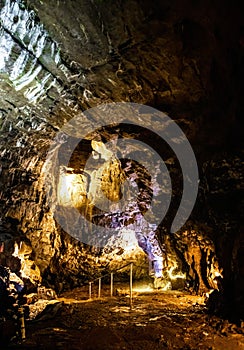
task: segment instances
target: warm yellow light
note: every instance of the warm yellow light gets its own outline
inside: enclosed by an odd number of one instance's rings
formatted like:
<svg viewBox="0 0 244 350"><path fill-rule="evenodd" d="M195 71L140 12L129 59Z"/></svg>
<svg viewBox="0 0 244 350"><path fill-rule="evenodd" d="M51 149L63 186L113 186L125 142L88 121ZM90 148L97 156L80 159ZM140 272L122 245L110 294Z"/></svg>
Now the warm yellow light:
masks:
<svg viewBox="0 0 244 350"><path fill-rule="evenodd" d="M167 282L164 287L161 288L162 292L163 291L171 290L171 283L169 282Z"/></svg>
<svg viewBox="0 0 244 350"><path fill-rule="evenodd" d="M213 275L214 273L214 277L219 277L223 278L223 277L222 273L218 271L214 271Z"/></svg>
<svg viewBox="0 0 244 350"><path fill-rule="evenodd" d="M14 247L14 251L12 255L15 257L18 257L19 247L18 249L18 245L15 241Z"/></svg>
<svg viewBox="0 0 244 350"><path fill-rule="evenodd" d="M15 241L14 247L14 251L12 255L19 258L21 262L21 267L20 271L22 276L22 278L28 278L27 274L25 272L24 257L19 254L19 247L17 243Z"/></svg>
<svg viewBox="0 0 244 350"><path fill-rule="evenodd" d="M21 249L22 249L22 246L23 242L20 242L20 248L16 242L15 241L14 247L14 251L12 255L19 258L21 263L20 274L21 272L21 278L26 278L33 282L34 284L37 283L41 282L41 274L39 269L38 266L34 265L35 267L33 270L33 266L34 262L31 260L25 258L25 255L26 251L23 252Z"/></svg>
<svg viewBox="0 0 244 350"><path fill-rule="evenodd" d="M210 290L210 291L206 293L206 298L209 298L210 294L215 290L213 289Z"/></svg>
<svg viewBox="0 0 244 350"><path fill-rule="evenodd" d="M78 207L84 202L86 194L86 186L85 179L82 174L72 174L62 173L59 178L58 189L58 201L59 205L65 206L68 207Z"/></svg>
<svg viewBox="0 0 244 350"><path fill-rule="evenodd" d="M141 286L135 287L133 288L133 292L139 293L143 293L154 292L155 290L151 287L148 285L144 285L146 286Z"/></svg>
<svg viewBox="0 0 244 350"><path fill-rule="evenodd" d="M133 251L133 254L137 253L141 253L143 252L141 248L139 247L138 243L134 230L125 227L121 229L120 230L116 236L113 235L108 241L105 247L113 247L113 249L118 248L122 248L125 253L132 253Z"/></svg>
<svg viewBox="0 0 244 350"><path fill-rule="evenodd" d="M175 280L179 278L181 279L185 279L186 278L186 274L181 272L175 273L174 272L178 267L177 262L172 260L173 259L169 259L169 264L172 265L172 266L168 269L167 270L168 275L171 280Z"/></svg>
<svg viewBox="0 0 244 350"><path fill-rule="evenodd" d="M21 262L21 267L20 271L21 275L22 278L26 278L35 281L39 281L41 280L39 268L35 265L35 269L33 269L33 261L26 259L25 258L25 254L23 253L21 253L21 245L24 243L20 242L20 249L17 243L15 243L14 247L14 251L12 255L19 258Z"/></svg>

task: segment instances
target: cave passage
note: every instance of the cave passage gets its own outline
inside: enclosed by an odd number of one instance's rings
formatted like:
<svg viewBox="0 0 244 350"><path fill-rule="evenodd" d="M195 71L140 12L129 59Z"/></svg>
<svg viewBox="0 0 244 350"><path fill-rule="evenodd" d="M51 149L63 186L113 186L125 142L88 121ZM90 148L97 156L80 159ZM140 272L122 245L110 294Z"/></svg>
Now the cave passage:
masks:
<svg viewBox="0 0 244 350"><path fill-rule="evenodd" d="M119 349L243 349L244 305L243 173L244 47L244 15L243 1L167 0L106 0L48 1L0 0L0 347L16 349Z"/></svg>

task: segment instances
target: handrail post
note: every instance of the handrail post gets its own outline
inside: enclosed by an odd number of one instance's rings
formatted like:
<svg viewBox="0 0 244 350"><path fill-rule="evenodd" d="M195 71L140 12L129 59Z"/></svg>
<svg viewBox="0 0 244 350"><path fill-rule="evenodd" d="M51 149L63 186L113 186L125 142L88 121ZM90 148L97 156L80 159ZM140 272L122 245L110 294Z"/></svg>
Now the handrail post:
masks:
<svg viewBox="0 0 244 350"><path fill-rule="evenodd" d="M111 278L110 283L111 281L110 286L110 294L112 298L113 294L113 272L111 272Z"/></svg>
<svg viewBox="0 0 244 350"><path fill-rule="evenodd" d="M130 308L132 311L132 305L133 299L132 301L133 294L133 290L132 292L133 286L133 275L132 277L133 269L133 262L131 262L130 265Z"/></svg>
<svg viewBox="0 0 244 350"><path fill-rule="evenodd" d="M23 307L21 307L17 310L19 311L20 320L20 324L21 330L20 328L21 334L21 339L24 340L26 339L25 326L24 311Z"/></svg>
<svg viewBox="0 0 244 350"><path fill-rule="evenodd" d="M92 282L89 282L89 299L93 298L92 297Z"/></svg>
<svg viewBox="0 0 244 350"><path fill-rule="evenodd" d="M101 296L101 278L99 278L98 291L98 298L102 297Z"/></svg>

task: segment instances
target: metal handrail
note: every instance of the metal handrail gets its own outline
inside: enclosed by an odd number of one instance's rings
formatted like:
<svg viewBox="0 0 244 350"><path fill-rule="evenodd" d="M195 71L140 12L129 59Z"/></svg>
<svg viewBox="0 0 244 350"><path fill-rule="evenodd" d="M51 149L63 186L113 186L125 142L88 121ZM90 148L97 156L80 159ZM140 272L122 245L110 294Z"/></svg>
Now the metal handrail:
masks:
<svg viewBox="0 0 244 350"><path fill-rule="evenodd" d="M130 262L125 265L124 265L121 267L112 271L111 272L104 275L102 275L96 278L91 281L88 282L91 283L92 283L100 279L100 278L104 278L105 277L110 276L111 273L114 273L128 266L132 263L132 261Z"/></svg>
<svg viewBox="0 0 244 350"><path fill-rule="evenodd" d="M121 270L126 267L130 265L130 309L132 309L133 295L133 262L135 261L130 261L130 262L102 276L98 277L91 281L89 281L89 299L92 299L92 283L95 283L93 282L97 281L99 282L98 289L98 298L102 297L101 296L101 282L102 278L109 276L110 276L110 292L111 298L113 295L113 276L117 271Z"/></svg>

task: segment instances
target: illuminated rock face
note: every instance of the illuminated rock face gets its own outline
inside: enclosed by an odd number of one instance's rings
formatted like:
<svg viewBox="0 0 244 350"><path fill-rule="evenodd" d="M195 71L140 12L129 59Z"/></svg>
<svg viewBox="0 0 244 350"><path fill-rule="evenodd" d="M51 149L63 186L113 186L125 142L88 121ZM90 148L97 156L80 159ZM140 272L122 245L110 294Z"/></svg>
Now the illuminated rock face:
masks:
<svg viewBox="0 0 244 350"><path fill-rule="evenodd" d="M49 93L54 96L59 94L62 89L58 81L57 74L65 77L62 69L61 60L56 42L52 41L42 24L38 24L37 16L34 11L28 11L21 1L13 1L7 0L2 7L0 14L2 28L0 36L1 54L0 71L6 74L16 91L21 91L27 99L32 102L40 101Z"/></svg>
<svg viewBox="0 0 244 350"><path fill-rule="evenodd" d="M218 286L219 291L211 294L217 310L223 309L241 314L244 310L239 306L243 299L243 240L239 223L242 211L239 190L241 177L240 132L240 121L244 108L242 96L243 90L243 31L241 27L241 11L233 5L209 5L204 1L200 1L190 8L182 1L144 1L140 3L130 0L126 2L85 1L65 2L52 0L47 3L33 0L31 4L34 8L28 11L20 1L1 1L0 58L0 92L1 96L0 117L0 143L1 165L0 199L1 235L11 234L15 240L29 241L32 251L30 261L34 261L45 281L59 290L75 286L97 274L100 268L116 267L126 259L136 256L137 264L135 274L138 278L148 274L148 264L143 249L147 250L141 230L134 236L135 228L128 225L124 240L120 237L122 248L111 238L102 250L87 246L66 234L55 221L46 200L41 173L51 141L62 125L85 109L107 102L129 101L151 105L169 114L184 131L192 144L198 161L200 173L200 190L198 200L189 224L175 235L169 235L169 228L180 197L181 179L176 159L169 150L147 134L141 135L144 141L148 140L157 150L161 149L172 179L173 197L172 211L157 235L162 250L163 260L172 285L177 282L171 277L185 274L187 282L193 290L200 293ZM63 181L68 179L69 186L57 198L67 215L70 194L79 209L87 192L88 178L76 170L83 166L88 155L98 156L99 145L92 143L88 137L79 151L81 156L74 155L70 169L62 169L53 180L63 190ZM104 168L102 188L115 203L120 196L119 181L110 181L111 173L119 175L123 183L123 173L116 162L112 168ZM135 244L135 236L141 247L132 245L130 255L123 246L129 235ZM96 198L96 192L90 189L90 199ZM103 140L108 140L107 130L103 130ZM214 298L217 292L219 305Z"/></svg>
<svg viewBox="0 0 244 350"><path fill-rule="evenodd" d="M51 198L53 209L61 220L63 229L70 233L74 237L81 242L97 246L105 251L109 248L113 250L120 247L120 254L124 261L130 259L135 260L134 249L138 250L144 261L143 250L151 264L150 273L157 277L162 277L163 262L162 251L156 235L157 225L144 220L143 213L147 213L154 191L156 200L159 193L160 184L155 180L150 182L146 169L150 165L144 162L145 169L129 160L121 163L106 146L103 142L91 140L91 145L93 150L89 162L90 167L86 167L84 171L79 165L85 161L79 151L69 164L69 169L61 164L56 164L57 172L56 184L52 181L53 189L57 190L57 198ZM128 249L130 239L137 242L135 248ZM118 264L118 259L122 265L121 259L114 254L113 260ZM51 152L51 160L60 158ZM127 254L122 254L125 249Z"/></svg>

